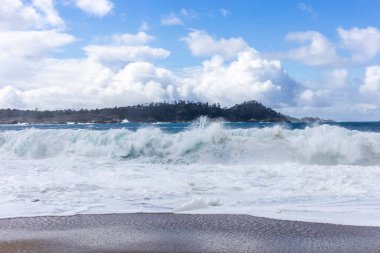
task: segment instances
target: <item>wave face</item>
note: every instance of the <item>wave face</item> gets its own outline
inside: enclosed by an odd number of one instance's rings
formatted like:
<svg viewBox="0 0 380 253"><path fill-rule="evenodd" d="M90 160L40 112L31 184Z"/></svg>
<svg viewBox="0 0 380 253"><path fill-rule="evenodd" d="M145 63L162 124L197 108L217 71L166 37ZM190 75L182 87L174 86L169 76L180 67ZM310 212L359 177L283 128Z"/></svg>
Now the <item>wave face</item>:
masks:
<svg viewBox="0 0 380 253"><path fill-rule="evenodd" d="M185 164L199 163L214 164L280 164L286 162L305 164L326 165L375 165L380 163L380 133L355 131L336 126L323 125L302 129L290 130L280 126L264 128L234 129L225 128L220 122L207 125L195 125L183 131L176 133L168 133L158 128L150 127L132 131L125 129L94 130L76 129L50 129L46 130L36 129L27 129L19 131L8 131L0 132L0 157L30 159L38 159L69 156L107 158L118 159L142 163L162 163Z"/></svg>

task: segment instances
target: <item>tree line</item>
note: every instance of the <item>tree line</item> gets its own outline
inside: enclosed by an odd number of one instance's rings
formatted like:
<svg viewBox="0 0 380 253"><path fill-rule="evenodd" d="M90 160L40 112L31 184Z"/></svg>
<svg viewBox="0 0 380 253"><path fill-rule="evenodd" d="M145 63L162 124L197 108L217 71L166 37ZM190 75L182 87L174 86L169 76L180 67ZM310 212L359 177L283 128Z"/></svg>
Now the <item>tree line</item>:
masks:
<svg viewBox="0 0 380 253"><path fill-rule="evenodd" d="M223 108L217 103L182 101L166 102L151 103L120 107L98 109L62 110L37 110L0 109L0 124L29 123L64 123L68 122L83 123L116 123L125 120L132 122L187 122L192 121L201 116L206 116L212 119L220 118L227 121L236 122L267 121L267 122L280 121L288 121L288 118L284 115L264 106L259 102L254 100L237 104L229 108Z"/></svg>

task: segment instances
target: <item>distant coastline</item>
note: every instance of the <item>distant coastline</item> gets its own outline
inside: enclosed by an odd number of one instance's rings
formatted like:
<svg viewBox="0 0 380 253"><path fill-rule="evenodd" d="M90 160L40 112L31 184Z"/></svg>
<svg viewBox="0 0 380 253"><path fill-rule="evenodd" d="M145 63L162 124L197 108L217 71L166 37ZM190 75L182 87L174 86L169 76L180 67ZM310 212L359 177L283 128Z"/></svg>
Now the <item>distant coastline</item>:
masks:
<svg viewBox="0 0 380 253"><path fill-rule="evenodd" d="M310 118L298 119L286 116L270 108L266 107L259 102L253 100L237 104L231 108L222 107L218 104L212 104L199 102L179 101L170 103L166 102L142 104L131 106L98 109L64 110L46 110L42 111L36 110L0 109L0 124L64 124L87 123L111 123L134 122L150 123L159 122L190 122L202 116L205 116L211 119L220 119L232 122L318 122L323 120L316 118Z"/></svg>

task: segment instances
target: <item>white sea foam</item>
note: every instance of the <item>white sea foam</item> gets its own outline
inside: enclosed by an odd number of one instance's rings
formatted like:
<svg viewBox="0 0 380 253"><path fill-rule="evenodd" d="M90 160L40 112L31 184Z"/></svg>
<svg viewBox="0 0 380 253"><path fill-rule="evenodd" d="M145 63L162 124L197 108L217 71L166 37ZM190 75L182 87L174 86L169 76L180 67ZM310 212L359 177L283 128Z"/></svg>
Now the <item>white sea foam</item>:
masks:
<svg viewBox="0 0 380 253"><path fill-rule="evenodd" d="M215 123L207 126L193 127L186 131L174 134L166 133L158 128L146 128L140 129L135 132L124 129L116 129L104 131L63 129L54 129L46 130L30 129L19 131L12 131L0 132L0 157L9 157L31 159L35 159L59 157L83 157L124 159L147 163L168 163L247 164L281 164L285 162L296 162L302 164L337 165L341 164L362 165L375 165L380 163L380 133L375 133L352 131L339 127L325 125L298 130L290 130L277 126L271 128L229 129L223 128L222 124Z"/></svg>
<svg viewBox="0 0 380 253"><path fill-rule="evenodd" d="M297 130L290 130L278 126L260 129L226 129L220 124L205 124L180 133L170 134L155 128L140 129L135 132L123 129L101 131L91 130L44 130L32 129L0 132L0 217L47 215L65 215L79 213L140 212L238 213L250 214L268 217L359 225L380 225L380 165L379 161L380 147L380 134L355 131L333 126L320 126Z"/></svg>

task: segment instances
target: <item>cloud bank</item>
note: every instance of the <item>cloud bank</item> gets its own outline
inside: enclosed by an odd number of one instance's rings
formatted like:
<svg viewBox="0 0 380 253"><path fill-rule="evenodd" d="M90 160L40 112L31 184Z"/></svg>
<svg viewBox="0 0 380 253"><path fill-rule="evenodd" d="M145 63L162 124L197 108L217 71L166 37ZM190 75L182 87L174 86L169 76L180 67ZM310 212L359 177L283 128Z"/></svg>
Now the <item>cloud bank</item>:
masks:
<svg viewBox="0 0 380 253"><path fill-rule="evenodd" d="M156 38L143 32L135 34L115 34L109 37L106 44L88 45L83 48L86 57L82 59L57 59L50 56L51 51L61 47L73 40L69 35L55 34L46 34L50 37L57 36L56 40L47 45L36 44L33 52L38 56L24 77L19 80L14 78L10 74L8 80L14 85L6 85L0 89L0 98L7 98L1 100L0 107L25 108L37 108L44 109L119 106L155 101L185 99L208 101L218 103L227 106L247 100L255 99L270 105L280 106L294 104L293 97L297 83L286 74L279 61L265 59L256 50L252 48L241 38L215 38L203 31L192 31L183 40L195 56L206 58L201 65L190 69L185 69L180 73L175 74L171 70L156 66L153 62L170 56L169 50L148 46ZM38 61L38 70L32 68ZM19 58L26 59L21 51ZM27 80L27 84L21 82ZM25 64L24 68L29 69ZM47 32L42 32L41 36Z"/></svg>
<svg viewBox="0 0 380 253"><path fill-rule="evenodd" d="M335 43L331 42L327 37L316 31L291 32L287 34L285 38L287 41L294 42L301 44L298 48L295 48L279 55L281 58L293 60L311 66L340 66L364 63L376 57L380 52L380 30L374 27L360 28L355 27L347 30L341 27L337 27L337 34L339 38L339 42ZM349 56L343 54L343 50L349 51Z"/></svg>
<svg viewBox="0 0 380 253"><path fill-rule="evenodd" d="M122 33L110 34L99 41L82 46L82 56L73 58L61 58L56 56L68 46L80 40L71 34L56 8L57 3L52 0L2 0L7 4L0 6L0 86L0 108L41 109L88 108L121 106L155 101L188 100L206 101L227 106L254 99L290 115L299 116L309 115L316 116L348 118L356 116L380 117L378 112L380 92L380 66L373 61L380 53L380 32L376 27L354 28L346 29L339 26L336 31L338 40L334 42L317 31L307 31L289 32L285 37L285 41L297 44L287 51L270 58L255 49L242 37L219 37L202 30L191 30L179 40L193 57L199 59L199 64L174 71L163 66L162 62L175 53L166 48L153 46L160 38L147 33L147 24L136 33ZM78 8L93 18L99 18L111 14L115 4L107 0L92 1L80 0L68 0L69 6ZM282 61L291 62L319 70L321 74L318 79L296 80L287 74ZM184 20L197 19L200 15L192 10L183 9L176 13L164 17L160 22L164 25L182 25ZM363 77L356 80L352 78L350 70L354 66L361 66L364 70Z"/></svg>

